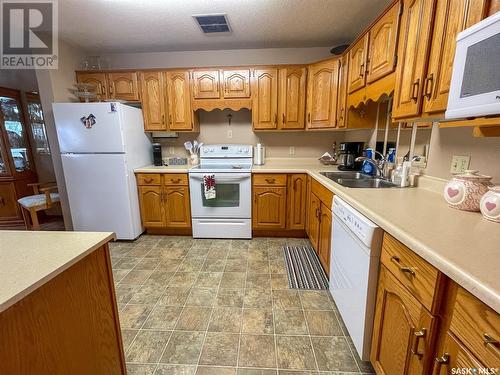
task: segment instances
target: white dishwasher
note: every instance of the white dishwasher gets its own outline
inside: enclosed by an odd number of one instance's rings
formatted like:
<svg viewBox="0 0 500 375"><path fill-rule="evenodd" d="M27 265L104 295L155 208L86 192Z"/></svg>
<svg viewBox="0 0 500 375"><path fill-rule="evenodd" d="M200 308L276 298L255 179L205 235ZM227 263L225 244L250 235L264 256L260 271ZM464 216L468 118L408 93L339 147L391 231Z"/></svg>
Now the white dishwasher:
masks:
<svg viewBox="0 0 500 375"><path fill-rule="evenodd" d="M369 220L336 195L332 203L333 223L330 268L330 277L329 288L358 353L362 360L369 360L378 274L380 256L383 232L378 226Z"/></svg>

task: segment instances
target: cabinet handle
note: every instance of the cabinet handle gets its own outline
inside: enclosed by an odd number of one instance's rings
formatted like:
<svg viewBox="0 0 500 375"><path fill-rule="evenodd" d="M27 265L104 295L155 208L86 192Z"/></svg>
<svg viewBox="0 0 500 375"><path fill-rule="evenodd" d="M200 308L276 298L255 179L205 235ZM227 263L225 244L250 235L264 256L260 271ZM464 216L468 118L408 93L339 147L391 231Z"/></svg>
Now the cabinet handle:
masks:
<svg viewBox="0 0 500 375"><path fill-rule="evenodd" d="M440 357L435 358L435 362L440 366L444 364L448 364L449 363L450 355L447 353L445 353Z"/></svg>
<svg viewBox="0 0 500 375"><path fill-rule="evenodd" d="M416 276L416 274L413 268L412 267L402 266L400 263L400 258L396 256L392 256L390 259L391 261L397 265L400 271L404 273L408 273L413 276Z"/></svg>
<svg viewBox="0 0 500 375"><path fill-rule="evenodd" d="M420 359L425 354L421 352L418 352L418 350L420 339L425 338L426 334L426 329L424 328L420 329L422 330L416 331L414 333L415 338L414 342L411 352L412 354L418 356Z"/></svg>
<svg viewBox="0 0 500 375"><path fill-rule="evenodd" d="M490 335L486 333L484 333L483 336L483 340L485 345L490 345L496 347L497 349L500 343L499 340L498 340L494 338Z"/></svg>
<svg viewBox="0 0 500 375"><path fill-rule="evenodd" d="M179 183L181 181L180 178L176 178L178 179L173 180L175 179L171 179L171 182L174 183Z"/></svg>
<svg viewBox="0 0 500 375"><path fill-rule="evenodd" d="M282 123L285 124L286 122L286 118L284 112L282 115Z"/></svg>
<svg viewBox="0 0 500 375"><path fill-rule="evenodd" d="M277 124L277 114L275 114L274 119L274 124Z"/></svg>
<svg viewBox="0 0 500 375"><path fill-rule="evenodd" d="M110 95L113 94L113 88L112 84L110 85L109 86L109 91Z"/></svg>
<svg viewBox="0 0 500 375"><path fill-rule="evenodd" d="M432 94L433 88L433 73L431 73L429 77L426 78L425 83L424 92L424 96L430 99Z"/></svg>
<svg viewBox="0 0 500 375"><path fill-rule="evenodd" d="M0 204L1 206L5 206L5 201L3 197L0 197Z"/></svg>
<svg viewBox="0 0 500 375"><path fill-rule="evenodd" d="M163 113L161 122L162 126L165 122L165 116Z"/></svg>
<svg viewBox="0 0 500 375"><path fill-rule="evenodd" d="M150 183L154 181L154 179L152 178L145 178L144 181L146 183Z"/></svg>
<svg viewBox="0 0 500 375"><path fill-rule="evenodd" d="M274 183L275 182L275 178L266 178L265 181L269 183Z"/></svg>
<svg viewBox="0 0 500 375"><path fill-rule="evenodd" d="M366 65L362 64L360 66L360 74L359 72L360 77L363 77L364 75L364 66Z"/></svg>
<svg viewBox="0 0 500 375"><path fill-rule="evenodd" d="M312 122L311 121L311 115L309 111L308 116L308 123Z"/></svg>
<svg viewBox="0 0 500 375"><path fill-rule="evenodd" d="M419 89L420 79L418 79L413 83L412 88L412 94L411 99L415 101L415 103L418 99L418 93Z"/></svg>
<svg viewBox="0 0 500 375"><path fill-rule="evenodd" d="M171 126L172 122L172 115L169 115L169 123Z"/></svg>

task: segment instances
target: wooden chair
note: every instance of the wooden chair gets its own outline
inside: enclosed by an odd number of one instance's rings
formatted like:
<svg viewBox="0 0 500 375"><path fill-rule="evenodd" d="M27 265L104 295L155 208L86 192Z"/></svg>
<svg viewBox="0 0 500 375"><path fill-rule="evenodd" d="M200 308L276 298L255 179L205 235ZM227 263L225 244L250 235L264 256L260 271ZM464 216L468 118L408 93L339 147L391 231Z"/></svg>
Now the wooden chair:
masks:
<svg viewBox="0 0 500 375"><path fill-rule="evenodd" d="M37 212L45 210L55 205L60 205L60 200L58 192L53 192L58 190L55 182L48 182L46 183L32 183L27 185L33 187L34 195L23 197L17 200L21 208L26 229L29 229L29 225L30 219L32 224L31 229L34 230L40 230L40 225L38 219Z"/></svg>

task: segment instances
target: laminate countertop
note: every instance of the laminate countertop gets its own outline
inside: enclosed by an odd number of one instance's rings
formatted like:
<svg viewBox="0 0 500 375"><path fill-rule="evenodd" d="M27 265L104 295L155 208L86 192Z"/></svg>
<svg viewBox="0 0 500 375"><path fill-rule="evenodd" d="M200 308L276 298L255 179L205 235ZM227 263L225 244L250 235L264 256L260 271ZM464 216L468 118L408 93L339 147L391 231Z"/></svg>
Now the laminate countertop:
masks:
<svg viewBox="0 0 500 375"><path fill-rule="evenodd" d="M336 166L324 166L314 159L267 159L265 165L252 167L252 173L307 173L397 239L464 288L495 310L500 314L500 284L498 280L500 265L500 224L485 220L480 213L461 211L448 207L441 194L444 181L430 181L417 188L370 189L344 187L319 174L319 172L337 170ZM168 173L169 166L161 169L153 169L144 168L137 171L143 172Z"/></svg>
<svg viewBox="0 0 500 375"><path fill-rule="evenodd" d="M4 311L44 284L52 279L104 244L116 238L113 232L77 232L5 231L1 231L0 236L0 312Z"/></svg>

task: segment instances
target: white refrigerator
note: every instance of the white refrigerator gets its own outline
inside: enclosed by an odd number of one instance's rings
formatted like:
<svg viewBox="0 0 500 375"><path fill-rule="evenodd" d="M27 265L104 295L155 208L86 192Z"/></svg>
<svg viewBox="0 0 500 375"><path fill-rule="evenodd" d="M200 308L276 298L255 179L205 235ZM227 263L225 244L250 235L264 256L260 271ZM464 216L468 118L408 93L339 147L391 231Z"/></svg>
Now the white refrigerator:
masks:
<svg viewBox="0 0 500 375"><path fill-rule="evenodd" d="M131 240L136 238L144 231L141 222L136 181L133 170L138 167L152 163L152 145L143 128L143 119L141 109L114 102L103 103L53 103L53 109L66 186L74 231L114 231L118 239Z"/></svg>

